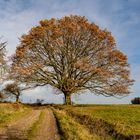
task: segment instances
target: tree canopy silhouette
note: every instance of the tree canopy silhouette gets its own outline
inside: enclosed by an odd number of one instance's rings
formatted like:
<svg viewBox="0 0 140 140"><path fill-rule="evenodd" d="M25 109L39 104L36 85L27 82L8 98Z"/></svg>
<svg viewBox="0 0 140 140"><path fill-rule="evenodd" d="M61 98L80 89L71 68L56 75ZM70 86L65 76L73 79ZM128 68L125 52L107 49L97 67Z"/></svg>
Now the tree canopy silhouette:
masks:
<svg viewBox="0 0 140 140"><path fill-rule="evenodd" d="M31 85L33 86L26 85L22 85L22 83L20 83L17 81L11 81L11 83L5 85L5 87L0 91L0 95L2 99L4 99L14 96L16 100L16 103L21 102L20 100L20 96L21 96L23 91L33 89L37 87L39 85Z"/></svg>
<svg viewBox="0 0 140 140"><path fill-rule="evenodd" d="M17 47L16 52L12 59L13 61L12 67L12 71L13 77L21 81L29 83L34 83L47 85L48 84L59 90L64 93L65 99L66 104L71 104L70 95L84 90L89 90L96 94L101 94L106 96L123 95L129 93L129 86L133 84L133 80L130 79L129 74L130 73L126 55L125 55L120 51L116 48L116 44L114 39L110 32L101 29L95 24L90 22L84 17L71 15L58 19L53 18L49 20L44 20L40 21L40 25L34 27L26 34L21 37L19 46Z"/></svg>

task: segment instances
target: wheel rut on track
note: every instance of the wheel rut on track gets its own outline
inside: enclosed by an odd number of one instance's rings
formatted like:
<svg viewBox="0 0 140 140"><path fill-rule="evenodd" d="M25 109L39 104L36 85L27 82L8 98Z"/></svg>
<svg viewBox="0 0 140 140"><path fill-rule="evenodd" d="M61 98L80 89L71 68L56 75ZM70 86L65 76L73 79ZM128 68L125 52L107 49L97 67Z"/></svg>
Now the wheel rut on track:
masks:
<svg viewBox="0 0 140 140"><path fill-rule="evenodd" d="M6 128L1 128L0 135L0 140L25 140L24 137L26 134L27 129L37 120L39 115L41 111L39 110L32 110L32 111L23 117L19 119L16 121L12 122L5 127Z"/></svg>

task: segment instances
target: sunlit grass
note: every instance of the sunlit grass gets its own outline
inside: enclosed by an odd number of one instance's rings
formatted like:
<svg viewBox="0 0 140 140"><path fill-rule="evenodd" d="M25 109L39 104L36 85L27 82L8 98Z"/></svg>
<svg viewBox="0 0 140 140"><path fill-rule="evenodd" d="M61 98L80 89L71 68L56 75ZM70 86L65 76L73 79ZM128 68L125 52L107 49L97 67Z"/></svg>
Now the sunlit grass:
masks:
<svg viewBox="0 0 140 140"><path fill-rule="evenodd" d="M92 119L96 120L97 119L101 119L109 123L114 125L116 130L120 133L127 135L139 135L140 133L140 106L132 105L96 105L98 106L94 105L93 106L69 107L64 107L66 110L73 111L77 113L84 114L82 115L86 114L89 115Z"/></svg>
<svg viewBox="0 0 140 140"><path fill-rule="evenodd" d="M61 139L66 140L66 139L69 140L99 140L99 137L94 134L95 135L92 135L87 131L85 127L81 125L69 116L63 111L55 110L54 112L58 123L60 134L61 132Z"/></svg>
<svg viewBox="0 0 140 140"><path fill-rule="evenodd" d="M31 108L18 104L14 104L8 103L10 104L5 103L7 104L0 104L0 127L2 127L6 125L7 123L15 120L21 117L22 117L31 111Z"/></svg>

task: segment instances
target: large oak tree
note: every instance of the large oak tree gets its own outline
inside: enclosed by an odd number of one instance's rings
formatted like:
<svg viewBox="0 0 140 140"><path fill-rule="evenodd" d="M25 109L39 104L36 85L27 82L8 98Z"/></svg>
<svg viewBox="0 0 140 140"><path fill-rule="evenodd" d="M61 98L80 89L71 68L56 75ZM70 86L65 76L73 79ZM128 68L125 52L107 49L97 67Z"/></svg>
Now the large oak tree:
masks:
<svg viewBox="0 0 140 140"><path fill-rule="evenodd" d="M120 51L116 48L116 44L114 39L110 32L101 29L95 24L88 21L85 17L77 16L67 16L60 19L53 18L49 20L44 20L40 21L40 25L34 27L26 34L21 37L20 43L16 50L16 54L14 55L13 60L12 69L13 77L21 81L29 83L34 83L47 85L48 84L59 90L64 93L66 105L71 103L70 97L72 93L77 93L83 91L89 90L96 94L101 94L107 96L123 95L129 93L129 87L133 84L133 80L130 79L130 75L129 66L127 60L127 56Z"/></svg>

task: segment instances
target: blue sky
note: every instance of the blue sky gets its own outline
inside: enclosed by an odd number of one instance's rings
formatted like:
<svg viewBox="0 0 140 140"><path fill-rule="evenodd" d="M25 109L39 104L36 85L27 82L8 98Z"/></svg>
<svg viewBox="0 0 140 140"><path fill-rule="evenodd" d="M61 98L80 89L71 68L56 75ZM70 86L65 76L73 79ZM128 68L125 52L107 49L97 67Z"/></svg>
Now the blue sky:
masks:
<svg viewBox="0 0 140 140"><path fill-rule="evenodd" d="M100 96L96 96L90 93L80 95L75 97L73 95L73 100L79 103L130 103L130 100L135 97L140 95L140 51L139 47L140 43L140 0L0 0L0 36L3 36L3 40L8 41L7 50L9 55L14 53L15 49L19 42L18 38L23 34L29 32L30 28L38 24L41 19L49 19L53 17L60 18L64 16L72 14L75 15L87 16L88 20L97 24L102 28L106 28L111 31L117 42L117 47L127 55L131 68L131 77L136 81L132 89L133 93L126 97L122 99L111 98L107 98ZM57 101L62 102L63 95L52 95L52 89L48 88L38 88L33 91L26 92L23 96L24 101L27 96L29 101L31 97L35 101L36 97L41 98L44 96L46 97L46 101L53 102Z"/></svg>

